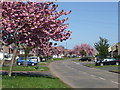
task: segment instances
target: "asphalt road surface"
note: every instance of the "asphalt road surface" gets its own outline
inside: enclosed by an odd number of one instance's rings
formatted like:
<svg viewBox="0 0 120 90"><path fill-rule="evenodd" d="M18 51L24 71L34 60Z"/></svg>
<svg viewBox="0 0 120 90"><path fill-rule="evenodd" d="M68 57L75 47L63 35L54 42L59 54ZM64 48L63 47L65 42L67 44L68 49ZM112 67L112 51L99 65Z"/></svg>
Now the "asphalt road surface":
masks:
<svg viewBox="0 0 120 90"><path fill-rule="evenodd" d="M69 85L73 88L118 88L119 85L118 80L118 74L110 72L103 70L92 68L91 68L84 66L79 62L75 62L71 60L67 60L63 61L58 61L52 62L49 66L52 73L63 81Z"/></svg>

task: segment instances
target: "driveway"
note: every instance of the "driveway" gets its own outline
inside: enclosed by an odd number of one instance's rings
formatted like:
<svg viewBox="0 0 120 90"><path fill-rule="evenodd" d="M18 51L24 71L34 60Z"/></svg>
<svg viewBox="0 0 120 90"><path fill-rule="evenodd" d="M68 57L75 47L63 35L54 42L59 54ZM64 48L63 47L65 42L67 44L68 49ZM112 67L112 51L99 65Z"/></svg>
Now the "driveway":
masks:
<svg viewBox="0 0 120 90"><path fill-rule="evenodd" d="M103 70L92 68L87 67L82 65L81 63L72 61L72 58L71 60L59 61L52 62L49 66L50 67L50 71L56 76L66 83L67 84L71 86L72 88L118 88L118 74L109 72L107 72L104 70ZM110 89L112 90L114 89ZM117 90L119 89L115 89Z"/></svg>

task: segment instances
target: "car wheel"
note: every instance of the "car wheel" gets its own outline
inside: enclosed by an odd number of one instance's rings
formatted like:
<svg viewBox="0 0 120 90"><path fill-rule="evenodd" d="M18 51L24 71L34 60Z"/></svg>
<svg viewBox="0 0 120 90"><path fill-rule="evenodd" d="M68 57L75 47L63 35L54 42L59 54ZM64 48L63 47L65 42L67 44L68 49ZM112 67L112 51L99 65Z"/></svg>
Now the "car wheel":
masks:
<svg viewBox="0 0 120 90"><path fill-rule="evenodd" d="M21 65L20 61L18 64L19 65Z"/></svg>
<svg viewBox="0 0 120 90"><path fill-rule="evenodd" d="M101 63L100 62L100 66L103 66L105 64Z"/></svg>
<svg viewBox="0 0 120 90"><path fill-rule="evenodd" d="M32 66L34 66L34 63L32 63Z"/></svg>
<svg viewBox="0 0 120 90"><path fill-rule="evenodd" d="M118 61L117 63L116 61L116 65L119 65Z"/></svg>

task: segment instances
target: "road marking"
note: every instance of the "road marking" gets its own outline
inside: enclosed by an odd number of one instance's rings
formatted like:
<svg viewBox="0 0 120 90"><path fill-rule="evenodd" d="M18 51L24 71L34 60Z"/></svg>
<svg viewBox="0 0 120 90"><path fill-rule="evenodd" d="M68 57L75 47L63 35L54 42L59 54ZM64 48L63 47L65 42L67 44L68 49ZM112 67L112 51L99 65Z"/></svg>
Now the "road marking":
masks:
<svg viewBox="0 0 120 90"><path fill-rule="evenodd" d="M82 72L84 74L88 74L86 72Z"/></svg>
<svg viewBox="0 0 120 90"><path fill-rule="evenodd" d="M76 62L73 61L73 63L77 64L76 63Z"/></svg>
<svg viewBox="0 0 120 90"><path fill-rule="evenodd" d="M93 77L97 77L95 75L91 75Z"/></svg>
<svg viewBox="0 0 120 90"><path fill-rule="evenodd" d="M77 62L72 62L79 65L81 63Z"/></svg>
<svg viewBox="0 0 120 90"><path fill-rule="evenodd" d="M79 65L81 63L75 63Z"/></svg>
<svg viewBox="0 0 120 90"><path fill-rule="evenodd" d="M99 76L100 79L105 80L107 79L100 77Z"/></svg>
<svg viewBox="0 0 120 90"><path fill-rule="evenodd" d="M112 83L119 84L118 82L111 81L114 82Z"/></svg>
<svg viewBox="0 0 120 90"><path fill-rule="evenodd" d="M80 72L84 74L88 74L86 72L78 70L67 65L66 66L64 61L63 63L65 66L78 72Z"/></svg>
<svg viewBox="0 0 120 90"><path fill-rule="evenodd" d="M63 63L65 66L74 70L82 73L83 74L87 74L95 78L98 78L102 80L107 80L105 78L94 76L96 75L90 75L89 73L82 71L80 71L67 65L66 66L64 61ZM111 82L115 84L120 84L118 82L112 81ZM72 63L78 64L78 62L74 62ZM90 68L92 69L96 70L95 69L96 68ZM100 69L96 69L97 70L98 70ZM105 71L104 69L103 71ZM80 63L79 62L79 64L80 64Z"/></svg>

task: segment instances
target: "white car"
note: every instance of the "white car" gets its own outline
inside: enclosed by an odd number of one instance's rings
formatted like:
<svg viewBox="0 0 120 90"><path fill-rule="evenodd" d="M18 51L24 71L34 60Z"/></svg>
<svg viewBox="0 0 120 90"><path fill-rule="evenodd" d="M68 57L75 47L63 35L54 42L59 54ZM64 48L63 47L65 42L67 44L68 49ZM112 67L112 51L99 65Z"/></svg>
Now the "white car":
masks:
<svg viewBox="0 0 120 90"><path fill-rule="evenodd" d="M103 62L106 61L112 61L116 59L113 58L107 58L103 60Z"/></svg>
<svg viewBox="0 0 120 90"><path fill-rule="evenodd" d="M40 62L40 61L39 57L33 56L28 58L33 61Z"/></svg>
<svg viewBox="0 0 120 90"><path fill-rule="evenodd" d="M4 60L12 60L12 58L13 54L4 53Z"/></svg>
<svg viewBox="0 0 120 90"><path fill-rule="evenodd" d="M0 53L0 60L3 60L4 56L4 55L1 51Z"/></svg>

